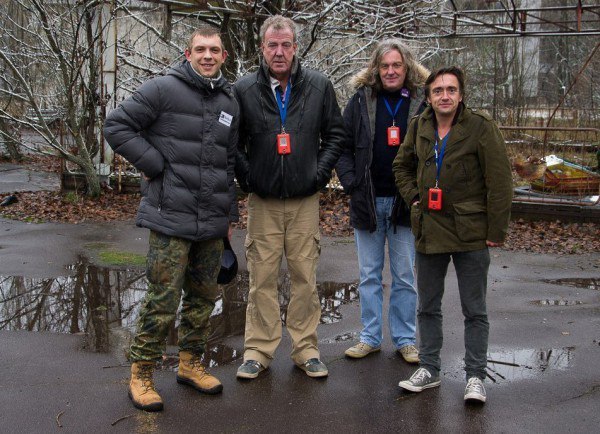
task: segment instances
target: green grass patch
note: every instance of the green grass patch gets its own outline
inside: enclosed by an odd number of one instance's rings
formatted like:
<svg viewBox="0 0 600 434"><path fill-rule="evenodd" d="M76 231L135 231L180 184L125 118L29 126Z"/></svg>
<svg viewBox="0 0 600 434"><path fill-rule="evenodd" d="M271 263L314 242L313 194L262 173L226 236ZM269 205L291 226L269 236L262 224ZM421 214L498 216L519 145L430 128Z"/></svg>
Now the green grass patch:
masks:
<svg viewBox="0 0 600 434"><path fill-rule="evenodd" d="M99 258L101 262L108 265L125 266L135 266L140 267L145 266L146 262L146 257L147 256L129 252L124 252L108 250L104 250L99 252Z"/></svg>

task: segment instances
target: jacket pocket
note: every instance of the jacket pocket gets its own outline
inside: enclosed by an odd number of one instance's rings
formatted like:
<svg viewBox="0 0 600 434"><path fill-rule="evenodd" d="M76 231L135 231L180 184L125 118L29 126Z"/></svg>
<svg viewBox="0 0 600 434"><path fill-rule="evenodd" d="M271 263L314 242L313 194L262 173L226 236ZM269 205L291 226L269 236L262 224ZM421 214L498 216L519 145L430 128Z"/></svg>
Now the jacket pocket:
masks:
<svg viewBox="0 0 600 434"><path fill-rule="evenodd" d="M455 203L453 206L455 213L455 227L458 238L462 241L469 242L481 240L485 240L487 236L487 219L485 203L472 201L470 202Z"/></svg>
<svg viewBox="0 0 600 434"><path fill-rule="evenodd" d="M416 240L420 238L421 233L422 221L422 214L421 205L417 204L410 207L410 221L412 232Z"/></svg>
<svg viewBox="0 0 600 434"><path fill-rule="evenodd" d="M313 237L314 241L315 253L314 259L318 259L321 253L320 234L321 233L316 233Z"/></svg>
<svg viewBox="0 0 600 434"><path fill-rule="evenodd" d="M246 260L248 261L257 259L256 258L256 250L254 244L254 239L250 238L247 234L244 243Z"/></svg>

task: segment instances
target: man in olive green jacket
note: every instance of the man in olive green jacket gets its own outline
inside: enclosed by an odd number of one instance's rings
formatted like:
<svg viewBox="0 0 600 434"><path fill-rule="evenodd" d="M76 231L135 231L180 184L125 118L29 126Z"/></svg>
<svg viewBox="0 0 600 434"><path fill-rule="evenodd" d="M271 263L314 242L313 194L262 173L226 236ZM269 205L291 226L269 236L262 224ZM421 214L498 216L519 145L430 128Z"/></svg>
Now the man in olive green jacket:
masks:
<svg viewBox="0 0 600 434"><path fill-rule="evenodd" d="M411 205L411 224L416 244L416 263L419 301L418 320L420 339L420 367L408 380L399 382L400 387L415 392L440 385L440 353L443 338L441 304L448 265L451 257L455 266L465 324L465 367L467 382L464 399L485 402L486 393L482 382L486 375L487 351L489 327L486 308L487 275L490 259L488 247L502 246L509 222L512 197L512 176L504 141L496 125L487 114L466 107L464 103L464 74L458 67L440 68L431 74L424 85L429 106L419 117L413 119L393 164L397 187L406 202Z"/></svg>

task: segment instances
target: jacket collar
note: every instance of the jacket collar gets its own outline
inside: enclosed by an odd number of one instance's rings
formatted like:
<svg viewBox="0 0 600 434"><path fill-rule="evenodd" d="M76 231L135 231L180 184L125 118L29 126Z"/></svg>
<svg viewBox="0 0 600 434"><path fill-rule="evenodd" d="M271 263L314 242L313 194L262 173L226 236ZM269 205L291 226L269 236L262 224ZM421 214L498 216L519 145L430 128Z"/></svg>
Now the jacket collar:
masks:
<svg viewBox="0 0 600 434"><path fill-rule="evenodd" d="M462 140L468 135L463 122L471 116L470 112L466 107L462 101L453 120L452 127L447 145L449 147ZM419 124L419 130L418 134L432 143L435 141L435 133L437 129L436 121L434 112L430 105L423 112L421 116L424 122ZM434 155L433 145L432 146L427 158L428 158Z"/></svg>
<svg viewBox="0 0 600 434"><path fill-rule="evenodd" d="M187 59L184 59L181 63L169 70L168 75L172 75L186 82L192 87L209 94L222 91L228 95L233 96L231 85L220 71L218 78L207 78L202 76L195 71Z"/></svg>

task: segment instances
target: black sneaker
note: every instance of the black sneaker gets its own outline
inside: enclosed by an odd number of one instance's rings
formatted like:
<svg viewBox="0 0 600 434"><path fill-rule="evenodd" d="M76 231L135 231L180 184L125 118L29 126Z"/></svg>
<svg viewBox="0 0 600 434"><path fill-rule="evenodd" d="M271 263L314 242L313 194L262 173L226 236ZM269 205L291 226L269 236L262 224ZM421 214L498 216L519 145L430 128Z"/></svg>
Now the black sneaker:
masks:
<svg viewBox="0 0 600 434"><path fill-rule="evenodd" d="M262 364L257 361L253 360L246 360L238 369L236 374L237 378L252 379L256 378L260 373L266 369Z"/></svg>
<svg viewBox="0 0 600 434"><path fill-rule="evenodd" d="M418 368L408 380L400 381L399 385L400 387L413 392L420 392L425 389L439 386L441 382L439 376L435 377L425 368Z"/></svg>
<svg viewBox="0 0 600 434"><path fill-rule="evenodd" d="M297 365L300 369L304 370L307 375L314 378L319 377L324 377L328 376L328 370L325 364L317 358L312 358L301 364Z"/></svg>

